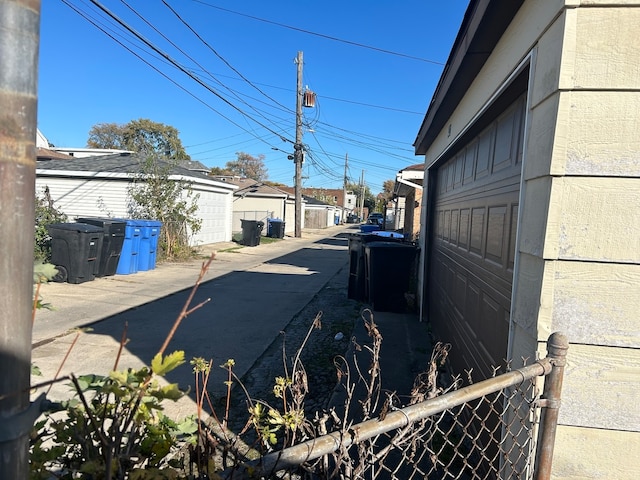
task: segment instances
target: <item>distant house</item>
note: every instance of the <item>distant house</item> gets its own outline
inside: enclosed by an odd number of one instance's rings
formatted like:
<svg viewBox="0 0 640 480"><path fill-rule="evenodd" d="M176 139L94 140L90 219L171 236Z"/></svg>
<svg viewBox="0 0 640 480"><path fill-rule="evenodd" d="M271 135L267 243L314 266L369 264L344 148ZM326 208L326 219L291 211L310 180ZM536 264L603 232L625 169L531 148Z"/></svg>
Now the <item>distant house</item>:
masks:
<svg viewBox="0 0 640 480"><path fill-rule="evenodd" d="M210 178L233 185L238 189L234 192L233 207L233 232L241 232L242 219L261 221L265 223L263 234L267 235L267 219L279 219L285 222L285 234L293 234L295 227L295 199L288 193L280 189L255 180L231 175L215 175Z"/></svg>
<svg viewBox="0 0 640 480"><path fill-rule="evenodd" d="M405 168L399 171L396 176L393 193L395 198L397 199L396 208L400 213L395 216L402 221L396 228L401 228L406 238L414 241L418 239L421 230L420 225L420 212L422 199L424 170L424 164L420 163Z"/></svg>
<svg viewBox="0 0 640 480"><path fill-rule="evenodd" d="M211 169L205 165L198 161L190 160L183 160L178 164L182 167L186 169L191 171L196 172L209 176Z"/></svg>
<svg viewBox="0 0 640 480"><path fill-rule="evenodd" d="M56 207L72 218L83 217L106 217L131 218L131 201L129 190L133 181L140 172L144 159L135 154L124 153L112 155L75 158L49 158L39 157L36 168L36 194L40 194L47 187ZM169 179L184 180L191 182L193 192L199 195L197 216L202 220L201 230L190 239L194 245L230 241L232 237L232 208L233 192L239 188L234 185L214 180L202 174L175 166Z"/></svg>
<svg viewBox="0 0 640 480"><path fill-rule="evenodd" d="M452 344L449 356L458 373L470 368L481 378L491 374L491 366L509 361L512 367L545 354L547 337L554 331L563 331L570 340L554 454L552 479L606 478L619 480L640 478L640 224L640 50L639 46L640 1L608 1L471 0L449 57L415 142L416 154L425 156L421 251L426 252L421 273L421 318L430 322L436 337Z"/></svg>

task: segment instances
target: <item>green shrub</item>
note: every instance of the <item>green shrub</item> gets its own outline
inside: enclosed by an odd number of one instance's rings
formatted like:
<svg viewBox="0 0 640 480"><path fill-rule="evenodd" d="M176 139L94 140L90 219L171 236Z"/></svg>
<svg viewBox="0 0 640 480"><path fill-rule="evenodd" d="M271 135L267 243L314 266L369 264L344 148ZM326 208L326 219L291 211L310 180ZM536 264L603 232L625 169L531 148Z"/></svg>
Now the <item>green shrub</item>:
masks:
<svg viewBox="0 0 640 480"><path fill-rule="evenodd" d="M61 211L56 208L50 195L49 188L45 187L42 198L36 194L35 203L35 231L34 254L34 259L38 261L46 262L50 260L51 256L51 239L46 226L53 224L67 222L67 216Z"/></svg>

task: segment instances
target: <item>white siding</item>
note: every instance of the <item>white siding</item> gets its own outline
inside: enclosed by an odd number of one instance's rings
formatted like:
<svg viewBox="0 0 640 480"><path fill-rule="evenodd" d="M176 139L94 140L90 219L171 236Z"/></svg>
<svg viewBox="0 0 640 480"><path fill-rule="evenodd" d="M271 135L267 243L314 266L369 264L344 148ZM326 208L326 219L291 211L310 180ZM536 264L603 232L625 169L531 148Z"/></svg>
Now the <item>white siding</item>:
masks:
<svg viewBox="0 0 640 480"><path fill-rule="evenodd" d="M113 179L85 176L62 177L58 176L46 176L46 173L39 172L36 181L36 194L41 196L47 186L55 206L67 215L72 222L79 217L102 217L131 218L129 189L130 181L122 178ZM195 194L199 194L197 215L202 221L201 229L190 241L195 245L231 241L232 205L233 190L212 185L205 183L194 183L192 187Z"/></svg>
<svg viewBox="0 0 640 480"><path fill-rule="evenodd" d="M54 202L54 206L65 213L72 222L78 217L130 217L128 206L130 199L128 193L129 181L121 179L64 178L37 176L36 181L36 194L41 196L47 186Z"/></svg>

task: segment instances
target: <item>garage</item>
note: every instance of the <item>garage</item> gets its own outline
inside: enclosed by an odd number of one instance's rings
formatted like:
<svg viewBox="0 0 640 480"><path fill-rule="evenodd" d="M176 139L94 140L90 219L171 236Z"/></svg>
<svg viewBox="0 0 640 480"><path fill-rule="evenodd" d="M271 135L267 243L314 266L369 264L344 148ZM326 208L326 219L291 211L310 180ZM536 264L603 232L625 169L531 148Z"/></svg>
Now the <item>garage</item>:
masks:
<svg viewBox="0 0 640 480"><path fill-rule="evenodd" d="M452 344L450 359L455 373L473 370L472 379L476 381L492 376L494 366L504 365L507 356L517 221L521 174L526 96L520 92L515 101L498 103L480 119L448 157L439 165L429 170L431 195L431 226L429 235L427 265L427 306L429 319L437 338Z"/></svg>

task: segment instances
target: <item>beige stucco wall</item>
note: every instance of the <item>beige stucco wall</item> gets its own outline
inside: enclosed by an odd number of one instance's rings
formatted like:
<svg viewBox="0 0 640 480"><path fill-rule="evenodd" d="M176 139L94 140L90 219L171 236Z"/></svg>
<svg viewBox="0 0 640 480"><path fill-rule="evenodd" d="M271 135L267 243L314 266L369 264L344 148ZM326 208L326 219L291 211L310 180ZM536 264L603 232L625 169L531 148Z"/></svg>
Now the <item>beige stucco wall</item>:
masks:
<svg viewBox="0 0 640 480"><path fill-rule="evenodd" d="M551 332L560 330L567 334L570 344L552 478L565 479L591 478L640 479L640 325L640 133L640 1L527 1L522 7L480 73L425 156L428 168L450 147L524 58L531 54L531 71L523 172L522 196L511 321L510 355L516 365L522 359L545 354L545 341Z"/></svg>

